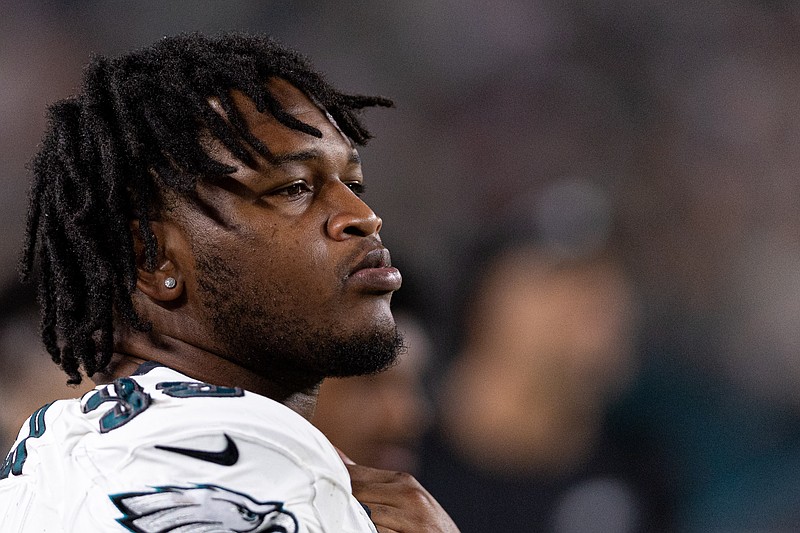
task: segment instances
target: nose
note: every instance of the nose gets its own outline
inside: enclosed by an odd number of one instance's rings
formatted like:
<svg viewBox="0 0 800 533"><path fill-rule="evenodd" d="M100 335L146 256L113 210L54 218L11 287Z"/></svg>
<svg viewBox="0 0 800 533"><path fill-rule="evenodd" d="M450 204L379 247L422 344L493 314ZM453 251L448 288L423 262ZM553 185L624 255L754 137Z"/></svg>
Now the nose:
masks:
<svg viewBox="0 0 800 533"><path fill-rule="evenodd" d="M364 237L378 234L382 226L382 221L363 200L356 195L347 185L338 180L332 185L333 190L330 195L331 211L325 227L328 233L334 240L345 240L355 236Z"/></svg>

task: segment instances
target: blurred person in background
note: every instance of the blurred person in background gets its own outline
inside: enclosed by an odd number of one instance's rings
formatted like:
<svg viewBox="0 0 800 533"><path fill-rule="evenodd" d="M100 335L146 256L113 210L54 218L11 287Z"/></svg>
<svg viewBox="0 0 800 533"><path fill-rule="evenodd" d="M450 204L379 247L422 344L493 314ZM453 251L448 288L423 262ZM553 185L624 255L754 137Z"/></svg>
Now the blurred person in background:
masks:
<svg viewBox="0 0 800 533"><path fill-rule="evenodd" d="M439 383L439 426L427 444L422 476L439 492L442 504L460 521L465 532L494 529L511 532L589 532L626 533L669 530L667 482L656 457L629 454L630 443L619 440L605 420L612 405L632 382L639 364L636 342L638 307L635 289L614 242L610 242L611 218L609 203L600 188L585 180L563 180L540 192L530 215L536 223L506 219L502 233L487 240L489 250L469 256L481 266L463 284L468 287L457 354ZM648 444L636 442L640 450Z"/></svg>

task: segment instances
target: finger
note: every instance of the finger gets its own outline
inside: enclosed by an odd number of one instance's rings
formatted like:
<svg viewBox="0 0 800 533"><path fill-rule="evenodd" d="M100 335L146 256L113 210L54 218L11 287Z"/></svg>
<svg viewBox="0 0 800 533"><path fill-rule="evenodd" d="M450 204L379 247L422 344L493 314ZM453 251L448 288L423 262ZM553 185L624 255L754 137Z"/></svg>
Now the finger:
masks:
<svg viewBox="0 0 800 533"><path fill-rule="evenodd" d="M409 513L409 509L402 509L395 506L372 502L369 506L371 510L370 518L375 524L379 524L386 527L392 526L396 528L405 521Z"/></svg>
<svg viewBox="0 0 800 533"><path fill-rule="evenodd" d="M402 508L398 508L389 505L371 504L372 514L371 519L378 529L383 528L393 531L404 532L404 533L411 532L424 531L429 533L441 530L430 526L438 522L437 513L425 506L418 507L410 503Z"/></svg>
<svg viewBox="0 0 800 533"><path fill-rule="evenodd" d="M379 532L405 532L420 531L446 533L458 533L458 529L444 510L435 499L412 475L402 472L388 471L352 464L345 464L351 476L352 492L356 499L370 509L370 515Z"/></svg>
<svg viewBox="0 0 800 533"><path fill-rule="evenodd" d="M387 503L419 494L428 494L419 482L411 475L406 473L375 470L371 469L367 470L358 468L348 467L351 474L351 486L353 494L361 501L367 503L371 501L378 503Z"/></svg>

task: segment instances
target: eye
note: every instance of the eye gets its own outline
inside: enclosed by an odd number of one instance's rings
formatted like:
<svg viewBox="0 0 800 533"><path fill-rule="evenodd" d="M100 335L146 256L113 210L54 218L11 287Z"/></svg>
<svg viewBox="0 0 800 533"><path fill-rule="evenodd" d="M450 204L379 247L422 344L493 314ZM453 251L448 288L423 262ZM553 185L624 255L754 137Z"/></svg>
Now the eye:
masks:
<svg viewBox="0 0 800 533"><path fill-rule="evenodd" d="M271 194L285 196L292 198L298 197L304 194L313 191L305 181L296 181L271 192Z"/></svg>
<svg viewBox="0 0 800 533"><path fill-rule="evenodd" d="M245 521L250 522L254 522L259 519L259 515L253 512L246 508L240 506L236 506L238 511L240 515Z"/></svg>
<svg viewBox="0 0 800 533"><path fill-rule="evenodd" d="M346 186L357 196L361 197L365 192L366 188L364 184L360 182L345 182Z"/></svg>

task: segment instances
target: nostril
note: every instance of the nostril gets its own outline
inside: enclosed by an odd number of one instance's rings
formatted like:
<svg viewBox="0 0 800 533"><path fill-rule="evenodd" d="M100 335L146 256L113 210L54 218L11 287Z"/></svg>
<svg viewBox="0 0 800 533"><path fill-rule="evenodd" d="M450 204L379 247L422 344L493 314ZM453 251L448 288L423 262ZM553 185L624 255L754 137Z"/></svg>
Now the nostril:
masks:
<svg viewBox="0 0 800 533"><path fill-rule="evenodd" d="M348 226L344 231L345 234L356 236L366 236L367 234L364 230L357 226Z"/></svg>

